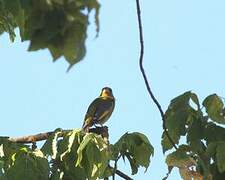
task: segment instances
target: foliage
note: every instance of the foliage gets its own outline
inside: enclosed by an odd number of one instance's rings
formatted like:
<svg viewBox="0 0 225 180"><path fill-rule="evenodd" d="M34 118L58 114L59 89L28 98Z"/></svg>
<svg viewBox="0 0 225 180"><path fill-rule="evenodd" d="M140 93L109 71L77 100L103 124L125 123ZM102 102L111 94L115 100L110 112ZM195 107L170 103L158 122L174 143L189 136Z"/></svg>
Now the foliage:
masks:
<svg viewBox="0 0 225 180"><path fill-rule="evenodd" d="M109 166L111 161L112 162L118 161L122 156L126 156L131 165L132 174L138 173L138 167L141 166L148 168L150 162L150 158L153 154L153 148L146 136L140 133L127 133L120 138L120 140L113 145L104 140L101 136L94 133L85 133L79 130L74 130L67 133L62 137L59 137L61 130L57 129L46 141L42 147L42 148L33 150L27 145L10 142L7 138L1 138L0 143L0 179L7 180L16 180L25 178L32 180L47 179L54 180L61 179L66 180L70 179L83 180L87 179L94 180L98 178L102 178L112 176L116 169ZM144 151L145 155L142 157Z"/></svg>
<svg viewBox="0 0 225 180"><path fill-rule="evenodd" d="M84 133L78 130L69 132L60 138L61 130L57 129L46 141L44 145L39 149L33 149L29 146L24 144L12 143L6 138L0 138L0 179L5 180L9 180L28 179L33 180L46 179L55 180L59 179L68 180L74 179L78 180L103 178L113 176L117 169L117 162L121 159L128 160L131 168L131 174L136 174L140 166L144 167L147 171L150 163L150 158L153 154L153 148L146 136L140 133L126 133L114 144L109 144L100 136L93 133ZM196 94L189 91L173 99L170 104L165 114L165 127L174 143L179 146L175 150L166 133L163 132L161 141L163 153L170 151L166 158L166 163L168 166L168 173L167 178L174 167L179 168L180 176L186 180L197 179L216 180L225 179L225 108L222 100L218 95L213 94L205 98L201 105ZM100 6L97 0L0 0L0 34L8 33L11 41L13 42L16 36L15 29L18 28L21 41L30 41L28 51L35 51L47 48L55 61L63 55L71 67L85 56L86 50L85 43L90 12L94 9L95 13L96 32L99 33L99 10ZM109 166L114 162L114 167Z"/></svg>
<svg viewBox="0 0 225 180"><path fill-rule="evenodd" d="M0 34L4 32L10 33L9 34L11 41L14 41L16 35L15 34L14 29L18 27L20 32L20 36L22 41L30 40L29 51L36 51L42 49L48 48L52 55L54 61L58 59L59 57L64 56L71 66L81 60L86 53L85 42L87 34L88 18L90 11L94 9L95 11L95 20L98 33L99 27L99 22L98 17L100 4L95 0L0 0Z"/></svg>
<svg viewBox="0 0 225 180"><path fill-rule="evenodd" d="M197 95L189 91L179 96L172 100L165 114L166 126L168 128L168 132L175 144L179 145L178 149L167 155L166 161L170 173L173 167L179 168L180 174L183 179L219 179L225 179L225 129L223 125L225 124L225 108L222 100L217 94L213 94L205 98L201 108ZM164 133L162 136L162 145L164 154L168 150L172 149L173 147ZM186 137L185 139L181 139L182 135Z"/></svg>

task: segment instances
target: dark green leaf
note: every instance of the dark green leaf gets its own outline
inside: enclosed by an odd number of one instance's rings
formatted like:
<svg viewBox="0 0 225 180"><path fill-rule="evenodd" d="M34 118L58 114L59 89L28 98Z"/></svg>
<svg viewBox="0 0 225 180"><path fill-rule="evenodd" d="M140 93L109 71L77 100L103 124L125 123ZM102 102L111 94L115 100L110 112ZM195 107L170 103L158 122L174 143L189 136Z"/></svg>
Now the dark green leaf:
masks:
<svg viewBox="0 0 225 180"><path fill-rule="evenodd" d="M209 144L206 152L208 156L213 158L216 162L218 169L219 172L221 173L225 172L225 141L217 141L213 142Z"/></svg>
<svg viewBox="0 0 225 180"><path fill-rule="evenodd" d="M225 178L225 172L221 173L219 172L217 167L216 163L214 163L210 165L210 170L212 174L212 180L224 180Z"/></svg>
<svg viewBox="0 0 225 180"><path fill-rule="evenodd" d="M11 180L25 179L23 178L26 177L26 179L35 180L40 180L40 179L44 180L48 180L49 178L49 167L47 159L35 156L32 152L28 152L26 149L22 149L12 157L14 162L10 168L6 171L6 177Z"/></svg>
<svg viewBox="0 0 225 180"><path fill-rule="evenodd" d="M5 32L9 33L11 41L13 41L15 37L14 29L18 27L20 32L21 40L24 41L29 40L30 42L29 51L35 51L48 48L52 55L54 61L63 55L69 63L70 67L84 58L86 51L85 43L87 35L88 20L90 11L95 10L95 21L97 34L99 31L99 10L100 6L97 0L72 0L68 1L60 0L43 0L39 1L23 0L0 0L0 34Z"/></svg>
<svg viewBox="0 0 225 180"><path fill-rule="evenodd" d="M207 155L210 157L211 157L215 158L217 145L218 145L218 141L213 142L209 143L207 148L206 151Z"/></svg>
<svg viewBox="0 0 225 180"><path fill-rule="evenodd" d="M136 174L138 170L138 167L141 166L145 167L147 171L150 161L150 157L153 155L154 151L153 147L152 146L146 136L140 133L135 132L133 133L128 133L124 134L114 146L115 151L117 152L116 155L119 152L122 157L126 157L130 163L132 171L132 174Z"/></svg>
<svg viewBox="0 0 225 180"><path fill-rule="evenodd" d="M202 117L198 117L192 116L193 117L189 122L188 128L187 131L187 141L191 147L193 152L203 152L204 150L204 143L203 145L202 140L204 137L204 127L202 119Z"/></svg>
<svg viewBox="0 0 225 180"><path fill-rule="evenodd" d="M217 164L219 172L222 173L225 171L225 142L224 142L222 143L221 143L217 146L216 153Z"/></svg>
<svg viewBox="0 0 225 180"><path fill-rule="evenodd" d="M196 94L193 93L189 91L173 99L170 104L165 114L165 125L168 130L169 135L172 139L175 144L178 144L179 142L180 137L186 134L187 130L185 125L187 124L195 118L199 113L198 111L193 108L190 104L190 100L194 100L193 101L199 108L199 103ZM161 145L162 143L163 152L167 151L173 147L172 143L170 142L165 132L164 132L162 136L162 140Z"/></svg>
<svg viewBox="0 0 225 180"><path fill-rule="evenodd" d="M187 132L188 132L187 135L187 142L189 142L197 140L201 140L204 136L203 129L204 127L200 118L193 118L189 124Z"/></svg>
<svg viewBox="0 0 225 180"><path fill-rule="evenodd" d="M205 126L204 131L204 135L205 139L207 142L208 143L216 141L223 141L225 138L225 129L222 127L215 125L217 124L211 123L209 123Z"/></svg>
<svg viewBox="0 0 225 180"><path fill-rule="evenodd" d="M206 109L206 113L207 111L209 118L218 123L225 124L225 119L224 115L225 116L223 112L224 106L222 101L219 96L215 95L217 94L213 94L209 96L203 101L203 105Z"/></svg>
<svg viewBox="0 0 225 180"><path fill-rule="evenodd" d="M168 150L172 148L173 148L173 144L171 142L168 138L168 137L164 131L162 135L161 144L163 149L163 153L164 153ZM175 144L178 144L179 140L179 136L175 136L173 133L173 136L169 134Z"/></svg>

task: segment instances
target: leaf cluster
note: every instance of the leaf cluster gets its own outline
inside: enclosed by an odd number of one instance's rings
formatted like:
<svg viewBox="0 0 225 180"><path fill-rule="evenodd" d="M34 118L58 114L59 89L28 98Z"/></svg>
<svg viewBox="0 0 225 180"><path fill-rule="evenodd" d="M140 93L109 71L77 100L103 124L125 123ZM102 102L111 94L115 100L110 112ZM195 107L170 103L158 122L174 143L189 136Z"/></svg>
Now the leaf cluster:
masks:
<svg viewBox="0 0 225 180"><path fill-rule="evenodd" d="M97 0L0 0L0 34L4 32L10 33L9 34L11 41L14 41L16 35L15 34L14 29L18 27L19 29L21 40L24 41L30 40L30 44L28 50L32 51L48 48L55 62L59 57L64 56L71 66L81 60L86 53L85 42L87 34L88 18L90 11L94 9L95 11L95 20L98 33L99 25L98 15L100 6Z"/></svg>
<svg viewBox="0 0 225 180"><path fill-rule="evenodd" d="M221 179L225 179L225 130L224 126L225 122L225 108L222 99L218 95L214 94L210 95L204 99L201 106L198 98L196 94L189 91L173 99L170 104L165 114L166 126L168 132L175 144L179 145L178 149L168 155L166 161L170 172L173 167L178 167L182 178L185 179L202 179L200 178L218 180L218 176ZM161 142L164 153L173 148L173 147L165 133L163 133Z"/></svg>
<svg viewBox="0 0 225 180"><path fill-rule="evenodd" d="M113 175L117 169L117 167L111 167L109 163L117 161L122 157L126 156L131 164L132 174L138 173L138 167L143 166L147 169L150 162L150 156L153 155L153 148L146 136L140 133L127 133L120 138L119 141L114 144L110 144L101 136L94 133L85 133L79 130L73 130L66 133L61 137L62 133L60 129L57 129L46 141L40 149L33 149L28 145L10 142L7 138L0 138L0 179L5 180L18 180L26 178L32 180L60 180L58 179L67 180L84 180L88 179L92 180L109 177ZM144 151L145 155L142 155Z"/></svg>

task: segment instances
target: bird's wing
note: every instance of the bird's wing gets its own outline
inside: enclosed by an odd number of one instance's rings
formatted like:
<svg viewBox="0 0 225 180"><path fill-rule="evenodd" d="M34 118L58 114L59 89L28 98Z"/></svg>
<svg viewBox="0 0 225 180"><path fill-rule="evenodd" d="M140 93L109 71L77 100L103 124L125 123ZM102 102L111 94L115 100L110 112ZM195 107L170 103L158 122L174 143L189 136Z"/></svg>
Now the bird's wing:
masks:
<svg viewBox="0 0 225 180"><path fill-rule="evenodd" d="M112 114L114 107L114 100L112 99L103 99L101 98L100 102L99 100L99 105L96 110L94 118L94 123L98 123L102 124L107 121L111 114Z"/></svg>
<svg viewBox="0 0 225 180"><path fill-rule="evenodd" d="M83 126L81 127L85 128L85 126L92 126L93 124L94 119L96 112L96 110L98 106L99 102L99 98L96 98L89 106L84 119Z"/></svg>

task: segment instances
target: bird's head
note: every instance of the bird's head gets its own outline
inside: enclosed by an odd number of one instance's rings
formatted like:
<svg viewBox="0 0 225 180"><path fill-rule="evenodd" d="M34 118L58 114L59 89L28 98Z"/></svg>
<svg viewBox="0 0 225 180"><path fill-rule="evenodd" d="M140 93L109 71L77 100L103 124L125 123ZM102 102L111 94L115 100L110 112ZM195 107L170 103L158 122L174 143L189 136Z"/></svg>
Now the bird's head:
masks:
<svg viewBox="0 0 225 180"><path fill-rule="evenodd" d="M102 90L100 96L101 97L109 97L113 98L113 96L112 89L108 87L106 87L102 88Z"/></svg>

